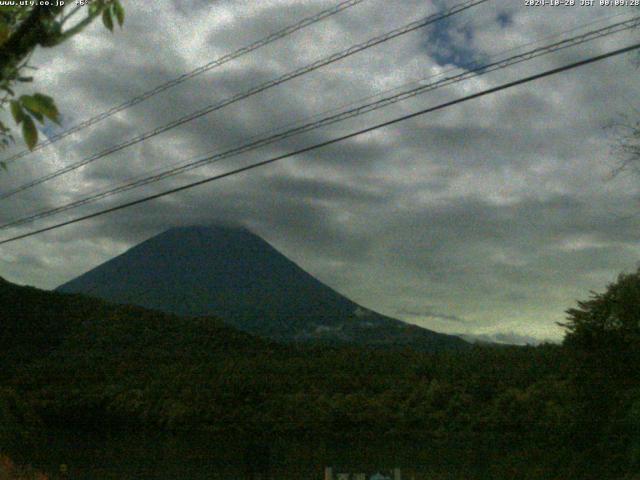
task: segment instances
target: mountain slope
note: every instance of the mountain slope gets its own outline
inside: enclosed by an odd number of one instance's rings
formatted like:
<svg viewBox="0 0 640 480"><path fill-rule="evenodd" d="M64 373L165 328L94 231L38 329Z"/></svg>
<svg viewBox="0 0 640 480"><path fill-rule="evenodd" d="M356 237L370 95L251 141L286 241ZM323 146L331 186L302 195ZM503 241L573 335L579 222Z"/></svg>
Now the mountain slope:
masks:
<svg viewBox="0 0 640 480"><path fill-rule="evenodd" d="M259 237L244 229L221 227L189 227L171 229L136 246L119 256L59 287L60 292L83 293L121 304L133 304L178 315L193 316L217 315L244 331L279 340L294 341L317 340L372 345L410 345L431 350L462 347L467 343L456 337L436 333L366 310L314 278L284 256Z"/></svg>

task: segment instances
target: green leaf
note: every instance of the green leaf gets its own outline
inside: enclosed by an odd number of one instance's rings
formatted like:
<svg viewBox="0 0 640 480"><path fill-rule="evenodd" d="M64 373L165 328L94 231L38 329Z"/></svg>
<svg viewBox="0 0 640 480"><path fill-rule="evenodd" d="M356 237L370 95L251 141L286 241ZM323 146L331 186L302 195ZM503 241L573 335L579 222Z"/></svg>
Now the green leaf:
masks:
<svg viewBox="0 0 640 480"><path fill-rule="evenodd" d="M59 119L59 112L54 100L52 97L38 93L37 93L32 96L40 103L41 107L40 111L48 118L58 124L60 124Z"/></svg>
<svg viewBox="0 0 640 480"><path fill-rule="evenodd" d="M11 32L9 25L3 20L0 20L0 43L4 43L9 37Z"/></svg>
<svg viewBox="0 0 640 480"><path fill-rule="evenodd" d="M111 15L110 8L109 10L108 8L103 11L102 15L102 19L105 26L105 27L111 31L113 31L113 21Z"/></svg>
<svg viewBox="0 0 640 480"><path fill-rule="evenodd" d="M102 5L97 2L93 2L89 4L89 7L88 12L89 16L94 16L98 14L100 9L101 7L102 9Z"/></svg>
<svg viewBox="0 0 640 480"><path fill-rule="evenodd" d="M55 103L53 98L47 95L45 95L40 93L36 93L32 96L41 103L47 105L54 106Z"/></svg>
<svg viewBox="0 0 640 480"><path fill-rule="evenodd" d="M37 129L31 117L25 115L23 119L22 126L23 137L29 149L33 151L33 149L37 143L38 137Z"/></svg>
<svg viewBox="0 0 640 480"><path fill-rule="evenodd" d="M32 114L41 122L43 122L43 115L55 122L58 123L59 113L53 99L51 97L37 93L32 96L24 95L20 97L20 100L25 107Z"/></svg>
<svg viewBox="0 0 640 480"><path fill-rule="evenodd" d="M122 27L123 23L124 23L125 13L124 9L120 3L119 0L114 0L113 6L112 8L117 20L120 27Z"/></svg>
<svg viewBox="0 0 640 480"><path fill-rule="evenodd" d="M25 116L21 106L19 102L13 99L10 103L11 112L13 116L16 123L19 124L21 123Z"/></svg>
<svg viewBox="0 0 640 480"><path fill-rule="evenodd" d="M40 105L38 101L34 97L26 95L22 95L19 100L24 108L34 117L41 122L44 120L43 115L40 110Z"/></svg>
<svg viewBox="0 0 640 480"><path fill-rule="evenodd" d="M44 121L44 117L41 112L35 111L31 111L31 110L27 108L28 111L31 116L35 118L41 123L45 122Z"/></svg>

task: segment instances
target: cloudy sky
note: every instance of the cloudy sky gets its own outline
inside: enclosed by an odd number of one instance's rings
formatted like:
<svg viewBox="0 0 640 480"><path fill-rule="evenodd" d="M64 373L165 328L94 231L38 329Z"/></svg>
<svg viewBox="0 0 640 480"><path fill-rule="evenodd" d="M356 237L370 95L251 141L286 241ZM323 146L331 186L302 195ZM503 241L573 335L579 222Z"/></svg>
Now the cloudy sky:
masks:
<svg viewBox="0 0 640 480"><path fill-rule="evenodd" d="M251 229L318 278L366 307L437 331L559 339L565 310L593 290L601 290L621 272L634 270L640 257L640 177L631 172L611 175L621 158L612 148L621 129L613 126L639 120L638 54L629 54L468 102L335 145L146 204L0 247L0 275L13 282L51 289L169 227L194 224L239 223ZM223 109L100 160L80 170L0 202L1 223L71 201L138 176L242 144L250 138L291 125L397 87L409 88L417 82L444 72L449 74L631 17L639 11L628 7L528 7L523 0L493 0L437 24L392 40ZM37 88L55 97L68 127L151 88L333 5L337 0L292 0L230 1L159 0L151 3L123 2L127 15L125 28L111 34L98 22L66 45L34 55ZM109 119L12 164L0 177L0 190L6 190L340 50L457 3L421 0L367 0L356 6L239 59L191 79ZM511 80L639 41L640 37L635 29L440 89L381 110L301 136L42 221L0 232L5 238L328 139Z"/></svg>

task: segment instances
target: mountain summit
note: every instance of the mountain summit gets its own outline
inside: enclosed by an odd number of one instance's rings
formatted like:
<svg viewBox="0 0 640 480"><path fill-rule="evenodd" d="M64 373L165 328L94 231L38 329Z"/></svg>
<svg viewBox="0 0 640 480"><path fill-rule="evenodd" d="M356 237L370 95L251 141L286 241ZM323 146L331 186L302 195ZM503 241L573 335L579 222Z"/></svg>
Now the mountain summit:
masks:
<svg viewBox="0 0 640 480"><path fill-rule="evenodd" d="M307 341L318 340L333 343L352 343L362 345L411 345L417 348L433 350L462 347L468 344L457 337L437 333L390 318L364 308L317 280L256 235L243 228L219 227L187 227L170 229L142 243L58 288L62 292L87 294L117 303L135 305L185 316L217 315L240 330L277 340L292 341Z"/></svg>

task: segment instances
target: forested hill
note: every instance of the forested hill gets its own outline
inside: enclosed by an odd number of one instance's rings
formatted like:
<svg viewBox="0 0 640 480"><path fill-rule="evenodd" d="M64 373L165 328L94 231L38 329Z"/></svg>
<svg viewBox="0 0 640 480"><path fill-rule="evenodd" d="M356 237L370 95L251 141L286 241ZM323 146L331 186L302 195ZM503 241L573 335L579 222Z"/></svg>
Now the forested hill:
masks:
<svg viewBox="0 0 640 480"><path fill-rule="evenodd" d="M107 345L111 339L109 335L120 335L126 332L109 329L130 328L132 336L139 327L142 333L153 330L160 335L167 334L166 342L177 341L188 335L215 337L215 344L242 351L266 347L267 342L233 329L219 319L211 317L204 319L181 319L175 316L146 310L140 307L115 305L99 300L76 294L63 294L15 285L0 278L0 309L2 317L0 328L0 358L4 365L20 363L24 360L38 358L56 351L66 341L80 334L87 335L89 331L94 330L94 337ZM113 348L118 349L115 337ZM99 339L100 330L105 336Z"/></svg>
<svg viewBox="0 0 640 480"><path fill-rule="evenodd" d="M220 227L187 227L171 229L140 244L60 287L58 291L82 293L122 304L132 304L184 316L219 316L231 325L250 333L280 341L314 341L358 345L387 346L409 345L425 350L457 349L468 347L468 343L457 337L438 333L397 320L363 308L313 277L258 236L242 228Z"/></svg>
<svg viewBox="0 0 640 480"><path fill-rule="evenodd" d="M283 434L407 436L413 440L428 439L450 446L452 454L467 458L482 458L492 469L486 478L513 478L512 472L533 472L531 479L622 479L625 473L637 470L640 447L637 342L595 343L590 329L587 348L575 340L573 346L509 347L471 347L465 350L430 353L413 350L291 345L269 342L232 329L216 318L184 318L129 306L115 306L82 296L47 292L0 281L0 454L5 446L21 440L21 433L42 418L44 426L55 424L84 429L125 428L199 429L242 436Z"/></svg>
<svg viewBox="0 0 640 480"><path fill-rule="evenodd" d="M0 309L4 317L0 327L0 385L16 391L45 421L75 425L152 425L172 428L197 427L219 430L334 432L368 430L372 432L415 432L424 436L492 424L493 411L511 396L509 388L527 389L541 381L547 382L560 353L559 348L476 348L437 354L412 350L290 345L267 341L236 330L215 318L183 318L137 307L113 305L76 294L61 294L1 282L0 287ZM562 404L561 389L550 394Z"/></svg>

